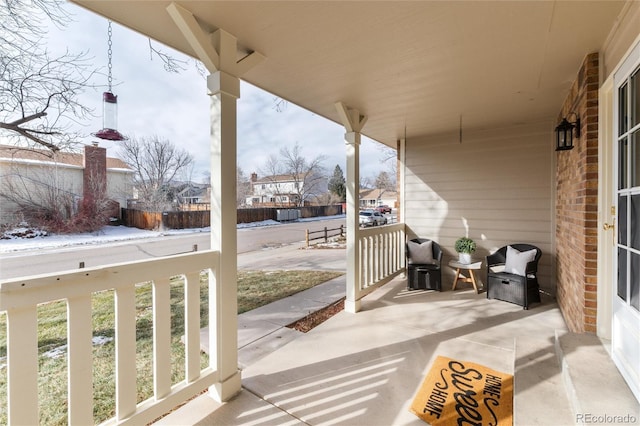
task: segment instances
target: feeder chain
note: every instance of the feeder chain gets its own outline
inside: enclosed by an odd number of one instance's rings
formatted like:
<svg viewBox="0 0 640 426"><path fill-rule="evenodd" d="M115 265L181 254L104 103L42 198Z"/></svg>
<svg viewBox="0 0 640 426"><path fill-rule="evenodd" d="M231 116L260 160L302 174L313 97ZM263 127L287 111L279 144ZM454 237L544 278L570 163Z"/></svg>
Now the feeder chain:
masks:
<svg viewBox="0 0 640 426"><path fill-rule="evenodd" d="M109 20L108 23L108 91L111 92L112 90L112 33L111 20Z"/></svg>

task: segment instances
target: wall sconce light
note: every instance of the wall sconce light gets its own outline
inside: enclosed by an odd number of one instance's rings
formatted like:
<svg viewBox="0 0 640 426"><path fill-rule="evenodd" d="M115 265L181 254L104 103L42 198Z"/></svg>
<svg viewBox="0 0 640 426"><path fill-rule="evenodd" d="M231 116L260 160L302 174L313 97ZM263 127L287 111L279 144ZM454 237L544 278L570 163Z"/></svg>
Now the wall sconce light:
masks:
<svg viewBox="0 0 640 426"><path fill-rule="evenodd" d="M556 135L556 151L570 150L574 148L573 141L573 131L575 128L575 137L580 139L580 120L576 113L572 112L568 116L575 115L575 122L569 122L565 116L562 121L555 129Z"/></svg>

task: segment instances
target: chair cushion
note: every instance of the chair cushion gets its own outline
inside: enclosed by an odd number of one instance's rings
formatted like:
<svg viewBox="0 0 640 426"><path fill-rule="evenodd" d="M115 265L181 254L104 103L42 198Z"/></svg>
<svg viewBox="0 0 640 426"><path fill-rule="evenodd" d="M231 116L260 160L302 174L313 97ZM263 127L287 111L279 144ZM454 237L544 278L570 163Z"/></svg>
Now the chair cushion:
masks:
<svg viewBox="0 0 640 426"><path fill-rule="evenodd" d="M533 249L525 252L521 252L514 248L508 245L507 249L505 265L504 272L522 276L526 276L526 267L528 263L534 260L536 256L537 250Z"/></svg>
<svg viewBox="0 0 640 426"><path fill-rule="evenodd" d="M421 243L417 243L413 241L409 241L408 244L410 262L414 264L434 264L435 262L433 255L432 241L428 241Z"/></svg>

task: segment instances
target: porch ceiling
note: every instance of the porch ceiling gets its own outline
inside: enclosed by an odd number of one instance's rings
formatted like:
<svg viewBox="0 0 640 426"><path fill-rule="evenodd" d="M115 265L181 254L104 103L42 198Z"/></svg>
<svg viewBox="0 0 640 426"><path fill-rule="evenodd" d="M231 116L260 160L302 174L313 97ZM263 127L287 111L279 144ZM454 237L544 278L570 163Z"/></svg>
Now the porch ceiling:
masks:
<svg viewBox="0 0 640 426"><path fill-rule="evenodd" d="M280 97L336 122L340 122L333 103L339 100L369 116L362 133L391 147L406 132L407 138L458 131L461 115L463 129L479 129L496 126L508 126L533 120L555 118L585 55L600 50L624 5L625 1L397 1L337 2L315 1L179 1L180 5L191 11L206 30L223 29L237 37L239 44L248 50L257 50L267 59L244 75L243 79ZM71 0L85 7L194 57L193 51L166 11L169 1L115 1Z"/></svg>

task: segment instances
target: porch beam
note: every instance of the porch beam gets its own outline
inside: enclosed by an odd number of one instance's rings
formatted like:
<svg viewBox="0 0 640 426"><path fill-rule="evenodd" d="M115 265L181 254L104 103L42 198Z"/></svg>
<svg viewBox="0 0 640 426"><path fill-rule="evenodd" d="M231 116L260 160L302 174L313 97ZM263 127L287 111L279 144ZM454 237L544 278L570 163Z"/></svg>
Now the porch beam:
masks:
<svg viewBox="0 0 640 426"><path fill-rule="evenodd" d="M251 51L237 61L238 53L237 38L222 29L218 29L211 33L206 32L198 22L196 17L184 7L172 2L166 9L176 25L196 54L211 74L221 70L239 78L264 60L265 56L256 51Z"/></svg>
<svg viewBox="0 0 640 426"><path fill-rule="evenodd" d="M346 290L345 311L352 313L358 312L361 308L360 297L359 299L362 268L359 252L360 231L359 226L359 183L360 179L359 162L359 152L361 140L361 130L368 119L357 110L348 108L343 102L336 102L335 106L345 129L346 157L346 196L347 212L346 216L347 236L347 259Z"/></svg>
<svg viewBox="0 0 640 426"><path fill-rule="evenodd" d="M208 70L212 73L219 69L220 59L218 54L211 43L209 34L204 31L192 13L183 7L173 2L167 6L167 11L175 23L198 57L203 63Z"/></svg>
<svg viewBox="0 0 640 426"><path fill-rule="evenodd" d="M342 102L336 102L335 105L341 121L347 132L360 132L366 123L368 117L361 114L358 110L349 108Z"/></svg>

